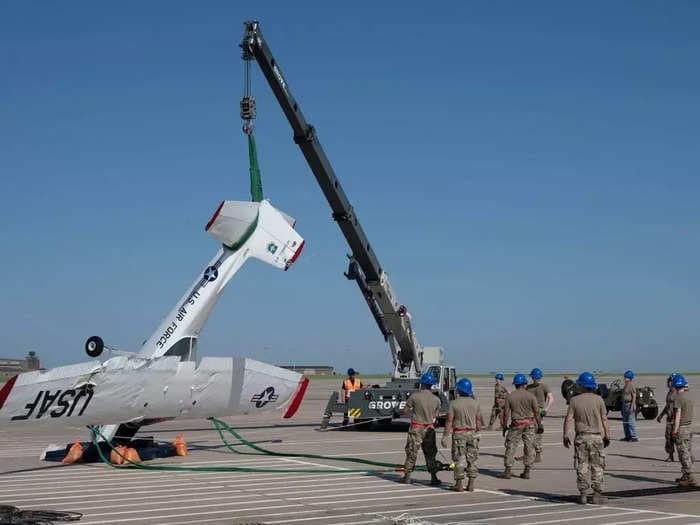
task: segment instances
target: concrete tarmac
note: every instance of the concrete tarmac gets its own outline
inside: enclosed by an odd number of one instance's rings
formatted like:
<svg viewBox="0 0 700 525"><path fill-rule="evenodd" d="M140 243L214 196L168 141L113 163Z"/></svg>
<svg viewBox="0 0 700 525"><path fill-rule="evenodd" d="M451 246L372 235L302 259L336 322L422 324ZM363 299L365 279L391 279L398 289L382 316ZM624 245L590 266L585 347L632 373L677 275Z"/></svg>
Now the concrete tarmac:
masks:
<svg viewBox="0 0 700 525"><path fill-rule="evenodd" d="M118 470L102 464L65 465L40 461L39 454L49 443L64 444L88 436L84 428L3 427L0 431L0 505L13 505L19 508L82 512L84 524L253 524L342 524L438 523L543 525L556 523L621 524L662 522L670 524L700 523L700 492L679 489L673 481L680 473L679 463L664 463L664 425L652 421L638 420L639 443L620 442L622 427L619 413L610 413L614 441L607 451L606 491L610 502L605 506L578 505L573 501L577 491L571 451L561 446L561 431L566 405L559 392L561 377L544 378L555 393L555 409L545 418L544 461L535 465L531 480L502 480L494 476L503 469L503 439L500 431L482 432L477 490L473 493L453 493L447 489L452 482L452 472L440 472L443 487L429 487L427 473L416 472L411 486L396 483L402 474L394 472L359 473L357 464L314 459L237 455L225 450L208 420L182 420L145 428L140 433L168 441L182 430L191 449L188 457L160 459L148 463L189 466L207 465L286 469L320 469L324 472L295 473L185 472ZM274 451L356 457L403 464L406 424L397 423L390 429L369 430L341 429L339 417L328 432L318 430L323 409L332 389L339 388L342 377L331 380L313 380L299 414L291 421L282 420L280 415L248 415L225 419L248 439ZM479 377L473 381L485 415L489 414L493 396L492 380ZM638 377L637 385L653 384L661 407L665 396L665 376ZM699 378L690 376L691 390L700 417L700 390L693 387ZM449 451L441 450L443 462L449 460Z"/></svg>

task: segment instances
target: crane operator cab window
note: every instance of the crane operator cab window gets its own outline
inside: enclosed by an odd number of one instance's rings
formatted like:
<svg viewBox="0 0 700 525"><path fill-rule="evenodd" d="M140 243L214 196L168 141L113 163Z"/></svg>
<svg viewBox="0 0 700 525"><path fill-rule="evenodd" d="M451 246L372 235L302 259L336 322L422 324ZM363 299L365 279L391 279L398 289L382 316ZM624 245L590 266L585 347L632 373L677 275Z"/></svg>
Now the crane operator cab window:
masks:
<svg viewBox="0 0 700 525"><path fill-rule="evenodd" d="M437 384L433 388L433 390L438 389L442 383L443 379L442 366L434 365L429 367L427 371L437 380Z"/></svg>

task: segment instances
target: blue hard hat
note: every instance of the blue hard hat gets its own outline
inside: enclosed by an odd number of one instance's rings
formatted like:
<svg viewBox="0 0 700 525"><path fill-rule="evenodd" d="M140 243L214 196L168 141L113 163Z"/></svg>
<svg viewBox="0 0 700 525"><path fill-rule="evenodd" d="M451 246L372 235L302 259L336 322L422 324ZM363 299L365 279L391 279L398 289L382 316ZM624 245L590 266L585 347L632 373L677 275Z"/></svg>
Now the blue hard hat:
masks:
<svg viewBox="0 0 700 525"><path fill-rule="evenodd" d="M596 380L593 374L589 372L584 372L579 375L576 383L584 388L592 389L596 389L597 385Z"/></svg>
<svg viewBox="0 0 700 525"><path fill-rule="evenodd" d="M513 379L513 385L519 386L520 385L526 385L527 383L527 379L525 375L520 373L515 375Z"/></svg>
<svg viewBox="0 0 700 525"><path fill-rule="evenodd" d="M438 382L431 372L425 372L421 377L420 381L422 385L427 385L432 386L434 385Z"/></svg>
<svg viewBox="0 0 700 525"><path fill-rule="evenodd" d="M634 372L631 370L627 370L626 372L625 370L624 376L625 378L632 379L635 377Z"/></svg>
<svg viewBox="0 0 700 525"><path fill-rule="evenodd" d="M688 383L684 376L680 374L676 374L673 380L673 384L674 388L682 388L686 387Z"/></svg>
<svg viewBox="0 0 700 525"><path fill-rule="evenodd" d="M467 395L467 396L472 395L473 391L472 385L471 381L467 378L462 378L457 381L456 385L456 389L462 394Z"/></svg>
<svg viewBox="0 0 700 525"><path fill-rule="evenodd" d="M543 377L543 373L541 369L537 368L533 368L530 374L530 378L531 377L534 379L542 379Z"/></svg>
<svg viewBox="0 0 700 525"><path fill-rule="evenodd" d="M357 372L352 368L349 368L347 371L347 375L356 375Z"/></svg>
<svg viewBox="0 0 700 525"><path fill-rule="evenodd" d="M674 372L668 376L667 381L671 381L671 383L678 374Z"/></svg>
<svg viewBox="0 0 700 525"><path fill-rule="evenodd" d="M499 372L500 373L495 374L495 379L499 380L503 380L504 379L504 375L503 374Z"/></svg>

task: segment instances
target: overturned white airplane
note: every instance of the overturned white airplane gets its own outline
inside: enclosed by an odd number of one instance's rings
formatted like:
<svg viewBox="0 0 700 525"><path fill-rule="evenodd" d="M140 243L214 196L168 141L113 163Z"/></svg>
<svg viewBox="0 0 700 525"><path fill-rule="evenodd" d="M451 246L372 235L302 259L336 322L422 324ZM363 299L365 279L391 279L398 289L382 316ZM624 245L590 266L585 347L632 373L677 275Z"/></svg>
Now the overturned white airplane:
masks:
<svg viewBox="0 0 700 525"><path fill-rule="evenodd" d="M0 425L71 423L86 425L103 425L102 436L132 437L140 426L177 417L198 418L230 415L275 409L285 409L284 418L292 417L300 405L308 383L300 374L247 358L205 357L197 361L197 342L200 332L225 286L248 258L253 257L284 270L288 269L300 255L305 241L294 229L294 220L273 207L266 199L259 202L223 201L206 226L206 230L221 243L222 247L189 289L136 354L111 349L109 358L98 363L89 362L20 374L11 378L0 390ZM94 336L86 341L86 352L92 357L99 357L105 348L102 338Z"/></svg>

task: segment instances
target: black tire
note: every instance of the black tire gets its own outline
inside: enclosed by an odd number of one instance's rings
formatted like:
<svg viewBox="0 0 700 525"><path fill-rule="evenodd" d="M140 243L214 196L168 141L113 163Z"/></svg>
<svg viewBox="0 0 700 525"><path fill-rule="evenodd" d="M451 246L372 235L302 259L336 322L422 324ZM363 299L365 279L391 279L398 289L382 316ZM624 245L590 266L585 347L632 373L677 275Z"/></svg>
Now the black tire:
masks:
<svg viewBox="0 0 700 525"><path fill-rule="evenodd" d="M641 413L645 420L651 420L657 417L659 410L658 405L655 403L649 405L651 406L641 408Z"/></svg>
<svg viewBox="0 0 700 525"><path fill-rule="evenodd" d="M597 390L598 395L604 399L608 398L609 390L607 384L602 383L604 384L599 384Z"/></svg>
<svg viewBox="0 0 700 525"><path fill-rule="evenodd" d="M92 336L87 339L85 346L85 350L88 356L93 357L97 357L101 355L104 349L104 341L98 336Z"/></svg>
<svg viewBox="0 0 700 525"><path fill-rule="evenodd" d="M566 401L568 405L570 400L577 392L576 383L571 379L565 379L562 383L561 388L561 392L562 396Z"/></svg>

